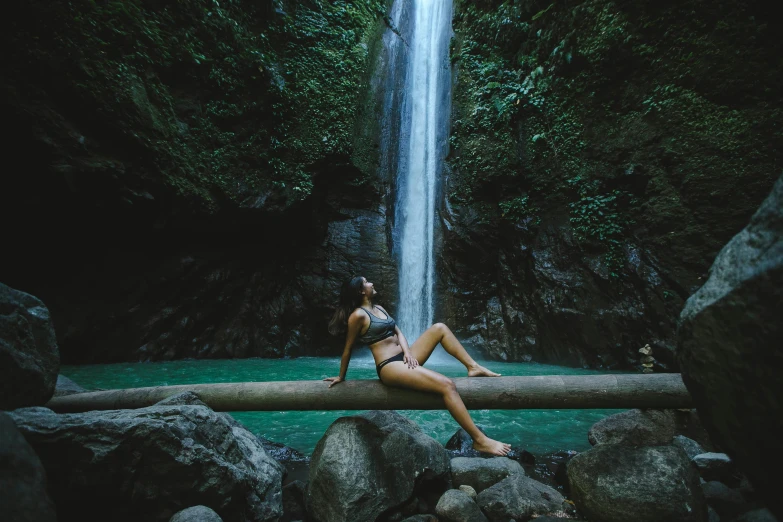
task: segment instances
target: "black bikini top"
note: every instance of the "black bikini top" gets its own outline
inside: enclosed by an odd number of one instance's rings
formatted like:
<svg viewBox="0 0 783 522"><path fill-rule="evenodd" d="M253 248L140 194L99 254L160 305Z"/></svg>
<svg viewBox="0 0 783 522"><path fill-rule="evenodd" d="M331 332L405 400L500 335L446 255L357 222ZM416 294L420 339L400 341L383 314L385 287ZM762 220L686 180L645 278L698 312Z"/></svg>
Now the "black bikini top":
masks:
<svg viewBox="0 0 783 522"><path fill-rule="evenodd" d="M395 328L396 324L393 318L386 313L386 319L381 319L375 316L366 309L361 307L368 315L370 319L370 324L366 332L358 337L357 341L362 344L369 345L373 344L389 337L395 334Z"/></svg>

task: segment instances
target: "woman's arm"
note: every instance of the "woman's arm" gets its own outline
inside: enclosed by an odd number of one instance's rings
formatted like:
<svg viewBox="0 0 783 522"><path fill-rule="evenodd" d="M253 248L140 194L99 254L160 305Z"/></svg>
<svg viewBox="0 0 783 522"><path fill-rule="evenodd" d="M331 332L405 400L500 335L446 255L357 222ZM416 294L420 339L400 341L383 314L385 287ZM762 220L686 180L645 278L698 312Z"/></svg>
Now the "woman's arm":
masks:
<svg viewBox="0 0 783 522"><path fill-rule="evenodd" d="M414 358L410 350L407 340L402 332L399 327L395 324L395 332L398 337L399 342L404 354L404 358L403 362L409 366L409 368L414 368L419 365L418 361Z"/></svg>
<svg viewBox="0 0 783 522"><path fill-rule="evenodd" d="M364 321L363 322L364 317L356 313L352 313L348 320L348 325L346 335L346 341L341 359L340 372L338 377L325 378L324 381L330 381L329 388L336 384L345 380L351 355L352 348L359 333L362 328Z"/></svg>

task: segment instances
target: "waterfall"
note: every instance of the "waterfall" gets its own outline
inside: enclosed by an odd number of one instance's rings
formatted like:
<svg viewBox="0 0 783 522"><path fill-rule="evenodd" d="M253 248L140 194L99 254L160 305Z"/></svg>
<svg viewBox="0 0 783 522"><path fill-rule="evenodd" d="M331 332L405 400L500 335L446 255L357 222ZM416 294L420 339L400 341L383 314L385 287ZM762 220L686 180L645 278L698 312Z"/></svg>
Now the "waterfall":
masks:
<svg viewBox="0 0 783 522"><path fill-rule="evenodd" d="M399 263L399 288L398 321L409 342L413 342L432 323L434 314L434 256L435 218L438 183L443 164L450 113L450 69L448 51L451 34L452 0L412 0L411 30L405 32L410 35L400 112L399 143L397 163L397 199L395 207L395 248Z"/></svg>

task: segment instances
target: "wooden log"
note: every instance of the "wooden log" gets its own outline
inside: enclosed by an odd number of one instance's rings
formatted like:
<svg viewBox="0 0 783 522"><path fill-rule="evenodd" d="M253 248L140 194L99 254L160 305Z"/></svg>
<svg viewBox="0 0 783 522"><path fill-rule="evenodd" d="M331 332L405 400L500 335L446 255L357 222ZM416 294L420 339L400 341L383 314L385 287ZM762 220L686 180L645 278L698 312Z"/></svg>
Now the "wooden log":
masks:
<svg viewBox="0 0 783 522"><path fill-rule="evenodd" d="M99 391L54 397L46 406L57 412L79 412L93 410L128 409L150 406L168 397L186 391L194 392L215 411L293 411L316 410L437 410L446 408L440 396L411 390L388 387L377 380L348 380L328 389L328 383L320 380L283 381L181 385ZM679 374L606 374L602 375L564 375L485 378L454 378L457 389L469 409L515 409L688 408L692 406L691 398Z"/></svg>

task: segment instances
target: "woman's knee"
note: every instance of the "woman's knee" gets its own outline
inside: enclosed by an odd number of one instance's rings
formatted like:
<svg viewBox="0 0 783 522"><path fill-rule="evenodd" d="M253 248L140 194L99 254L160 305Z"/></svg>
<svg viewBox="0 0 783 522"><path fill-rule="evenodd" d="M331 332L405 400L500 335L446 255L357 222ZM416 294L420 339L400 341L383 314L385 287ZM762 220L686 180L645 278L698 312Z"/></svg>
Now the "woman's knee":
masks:
<svg viewBox="0 0 783 522"><path fill-rule="evenodd" d="M450 394L456 392L456 383L452 380L447 378L443 378L443 379L439 381L439 385L443 394Z"/></svg>
<svg viewBox="0 0 783 522"><path fill-rule="evenodd" d="M451 332L450 331L448 327L447 327L445 323L436 323L432 325L434 326L433 327L436 331L442 335L444 335Z"/></svg>

